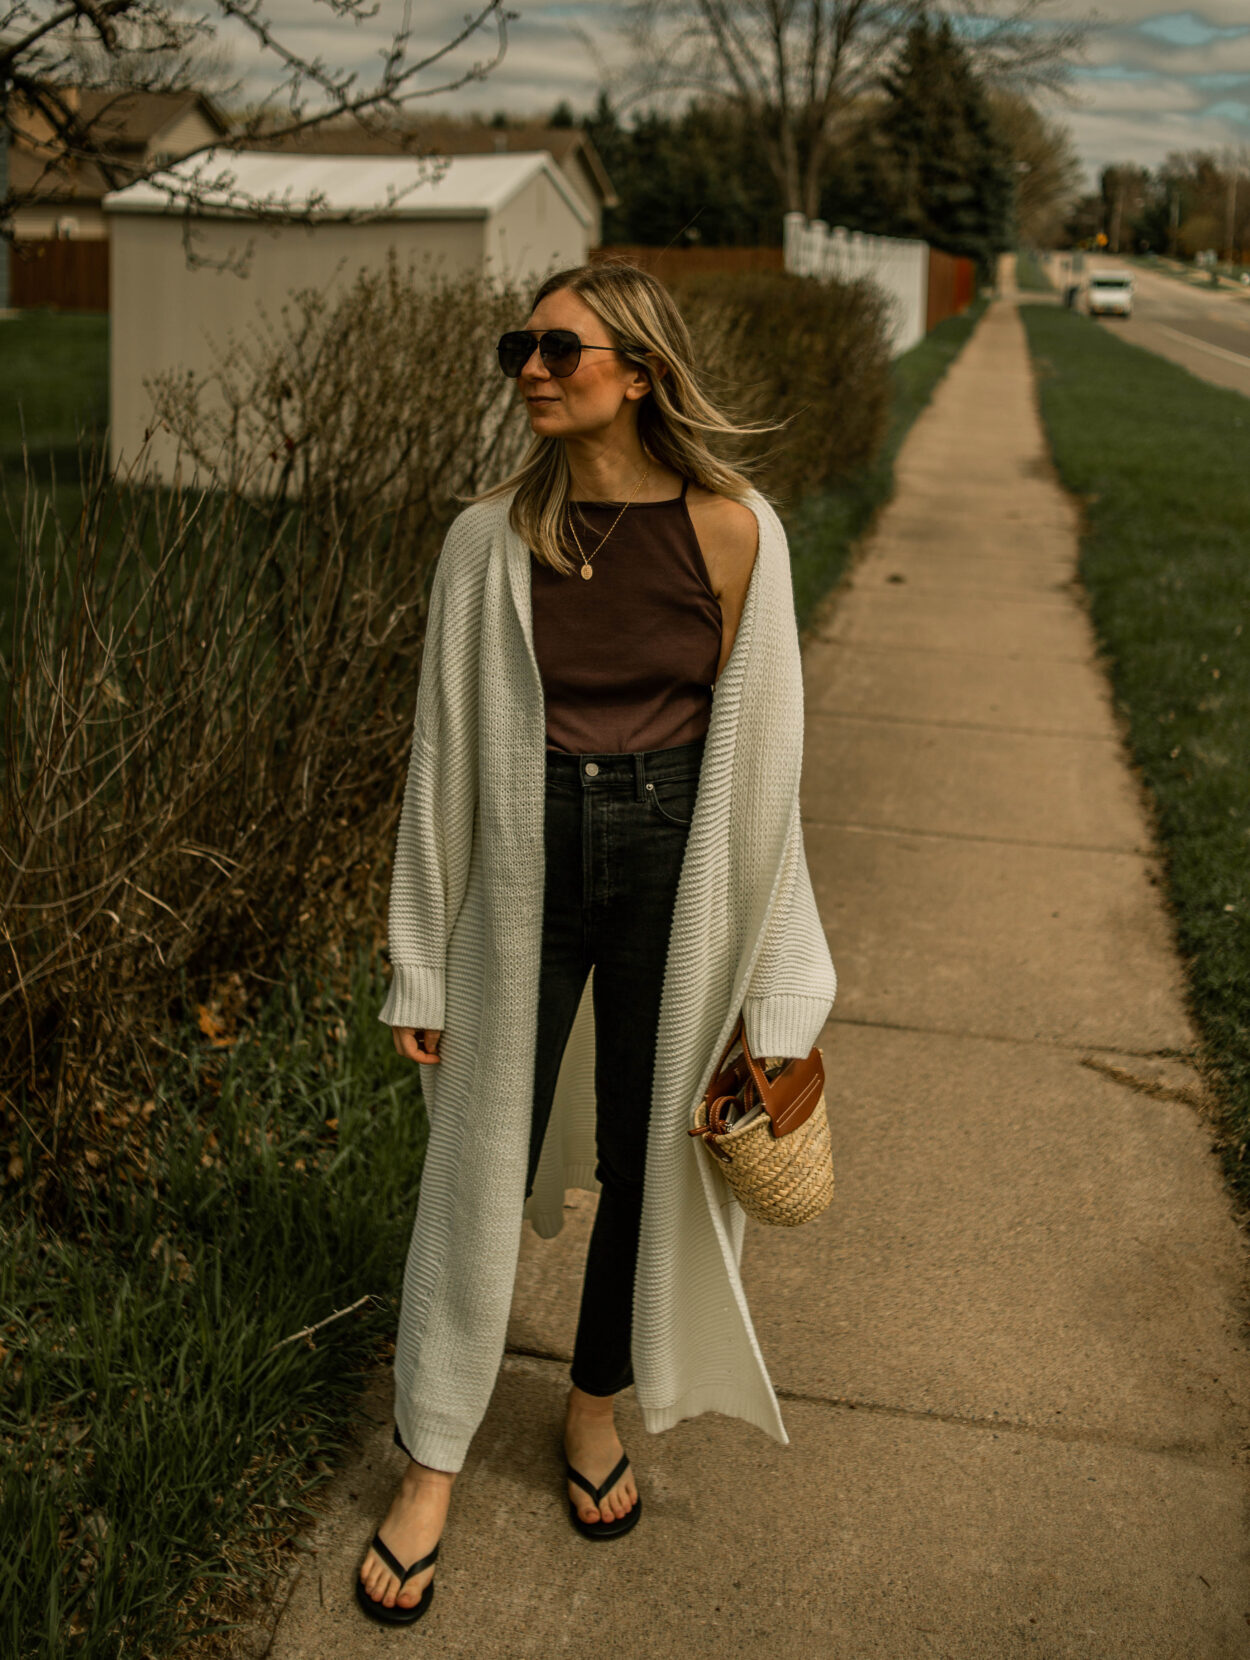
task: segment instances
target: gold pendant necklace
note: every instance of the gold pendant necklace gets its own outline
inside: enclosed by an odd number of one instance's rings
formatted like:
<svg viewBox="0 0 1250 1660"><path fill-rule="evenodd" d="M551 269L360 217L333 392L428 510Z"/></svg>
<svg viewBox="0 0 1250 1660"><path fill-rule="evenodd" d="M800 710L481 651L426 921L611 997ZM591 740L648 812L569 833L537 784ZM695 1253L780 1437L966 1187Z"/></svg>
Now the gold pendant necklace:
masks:
<svg viewBox="0 0 1250 1660"><path fill-rule="evenodd" d="M616 527L628 507L633 501L649 474L650 465L648 461L633 490L613 521L589 557L584 551L577 534L570 503L569 526L582 561L579 573L584 580L590 580L593 575L591 561L602 548Z"/></svg>

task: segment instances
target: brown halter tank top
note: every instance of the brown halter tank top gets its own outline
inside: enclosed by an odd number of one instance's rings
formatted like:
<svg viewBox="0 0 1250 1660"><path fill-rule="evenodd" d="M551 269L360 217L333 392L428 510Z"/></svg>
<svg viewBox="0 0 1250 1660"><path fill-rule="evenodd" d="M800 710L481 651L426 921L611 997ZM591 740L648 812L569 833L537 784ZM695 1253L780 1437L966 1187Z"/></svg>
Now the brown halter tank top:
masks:
<svg viewBox="0 0 1250 1660"><path fill-rule="evenodd" d="M530 557L533 640L544 691L548 747L576 754L623 753L670 748L706 735L722 638L722 616L688 511L685 482L678 498L629 505L597 554L592 552L620 510L620 503L570 502L583 548L592 555L593 579L583 580L577 568L568 576ZM565 543L576 560L578 548L566 530Z"/></svg>

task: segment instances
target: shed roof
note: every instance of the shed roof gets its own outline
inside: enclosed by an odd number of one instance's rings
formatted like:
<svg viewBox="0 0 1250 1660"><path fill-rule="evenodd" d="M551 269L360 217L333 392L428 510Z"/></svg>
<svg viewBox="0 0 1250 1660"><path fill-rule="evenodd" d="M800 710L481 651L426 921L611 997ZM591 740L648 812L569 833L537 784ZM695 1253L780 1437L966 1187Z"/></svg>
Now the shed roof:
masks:
<svg viewBox="0 0 1250 1660"><path fill-rule="evenodd" d="M292 132L282 132L253 141L256 149L308 154L427 154L456 155L547 152L562 166L571 155L580 157L603 207L612 207L620 203L589 134L581 127L552 127L537 123L497 126L478 120L448 118L405 120L364 125L355 119L338 117L317 126Z"/></svg>
<svg viewBox="0 0 1250 1660"><path fill-rule="evenodd" d="M366 215L390 218L484 218L499 210L536 177L544 173L581 222L589 225L589 211L546 153L515 153L453 157L444 164L406 155L312 155L224 150L209 150L104 198L106 211L180 215L186 209L188 184L200 180L193 212L208 217L249 217L259 209L269 212L288 210L322 220ZM208 185L227 173L231 179L215 189Z"/></svg>

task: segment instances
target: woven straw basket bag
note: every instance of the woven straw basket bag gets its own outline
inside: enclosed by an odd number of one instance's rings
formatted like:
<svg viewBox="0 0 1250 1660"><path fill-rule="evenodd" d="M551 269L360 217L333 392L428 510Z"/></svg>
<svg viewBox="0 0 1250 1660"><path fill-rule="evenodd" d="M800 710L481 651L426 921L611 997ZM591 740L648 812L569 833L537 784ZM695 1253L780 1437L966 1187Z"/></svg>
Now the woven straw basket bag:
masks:
<svg viewBox="0 0 1250 1660"><path fill-rule="evenodd" d="M804 1059L787 1060L770 1079L767 1064L751 1056L741 1016L703 1099L697 1107L691 1135L700 1137L747 1215L769 1225L794 1226L813 1219L827 1208L834 1192L834 1173L825 1099L823 1057L817 1047Z"/></svg>

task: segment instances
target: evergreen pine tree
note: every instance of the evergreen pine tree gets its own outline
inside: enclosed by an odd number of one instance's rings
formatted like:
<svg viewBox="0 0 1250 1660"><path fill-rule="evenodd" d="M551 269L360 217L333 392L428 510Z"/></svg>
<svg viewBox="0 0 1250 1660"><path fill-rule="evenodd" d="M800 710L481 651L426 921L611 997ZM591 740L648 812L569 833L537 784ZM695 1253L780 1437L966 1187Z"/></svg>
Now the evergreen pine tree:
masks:
<svg viewBox="0 0 1250 1660"><path fill-rule="evenodd" d="M887 97L879 131L879 146L885 174L884 214L892 234L917 237L944 251L976 259L984 278L992 278L995 255L1012 244L1014 177L1009 156L997 137L987 100L948 19L943 18L935 28L923 15L912 25L896 62L882 79Z"/></svg>
<svg viewBox="0 0 1250 1660"><path fill-rule="evenodd" d="M735 109L716 103L694 103L678 116L652 110L636 114L628 127L622 127L604 96L584 124L620 197L620 206L604 215L604 242L658 246L754 246L779 244L782 233L782 217L768 163Z"/></svg>

